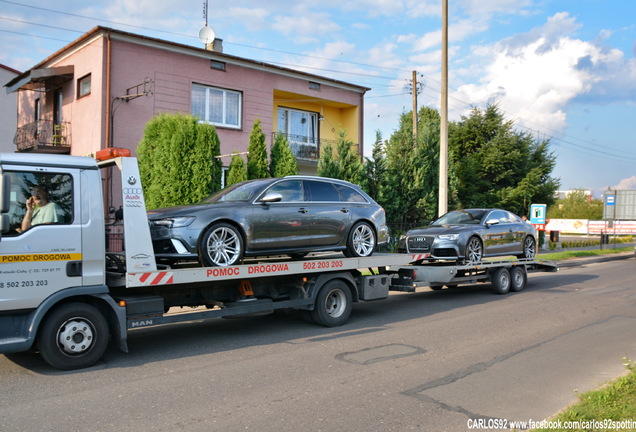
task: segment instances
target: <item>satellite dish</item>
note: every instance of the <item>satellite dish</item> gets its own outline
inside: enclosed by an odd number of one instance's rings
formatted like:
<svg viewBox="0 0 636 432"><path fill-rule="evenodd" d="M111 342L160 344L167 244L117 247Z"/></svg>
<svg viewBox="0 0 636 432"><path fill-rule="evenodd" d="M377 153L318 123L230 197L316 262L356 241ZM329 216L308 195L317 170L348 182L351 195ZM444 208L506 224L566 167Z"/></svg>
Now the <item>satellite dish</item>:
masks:
<svg viewBox="0 0 636 432"><path fill-rule="evenodd" d="M201 28L198 33L198 38L203 44L207 45L213 42L215 38L215 33L211 28L206 25Z"/></svg>

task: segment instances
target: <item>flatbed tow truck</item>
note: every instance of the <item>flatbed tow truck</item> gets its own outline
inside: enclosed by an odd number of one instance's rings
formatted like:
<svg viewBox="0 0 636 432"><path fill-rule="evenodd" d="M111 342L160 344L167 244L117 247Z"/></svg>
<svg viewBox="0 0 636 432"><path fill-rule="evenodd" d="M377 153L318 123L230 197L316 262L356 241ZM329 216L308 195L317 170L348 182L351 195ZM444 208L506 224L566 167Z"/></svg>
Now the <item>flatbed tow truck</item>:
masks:
<svg viewBox="0 0 636 432"><path fill-rule="evenodd" d="M108 149L96 159L86 157L32 154L0 154L0 344L0 354L36 349L52 367L67 370L89 367L101 358L110 341L122 351L128 352L127 334L134 329L180 322L268 313L283 309L298 309L317 324L330 327L343 325L349 318L354 302L386 299L391 291L414 292L417 286L428 284L432 289L480 282L492 282L495 293L521 290L526 285L527 271L557 271L555 263L533 260L497 261L468 265L449 263L427 263L425 256L405 254L375 254L369 257L347 258L340 255L312 256L303 260L264 259L227 267L161 266L155 262L136 158L117 156L117 150ZM107 253L101 168L119 167L124 215L124 253ZM15 230L22 218L30 188L37 183L57 184L65 217L59 224L37 225L23 232Z"/></svg>

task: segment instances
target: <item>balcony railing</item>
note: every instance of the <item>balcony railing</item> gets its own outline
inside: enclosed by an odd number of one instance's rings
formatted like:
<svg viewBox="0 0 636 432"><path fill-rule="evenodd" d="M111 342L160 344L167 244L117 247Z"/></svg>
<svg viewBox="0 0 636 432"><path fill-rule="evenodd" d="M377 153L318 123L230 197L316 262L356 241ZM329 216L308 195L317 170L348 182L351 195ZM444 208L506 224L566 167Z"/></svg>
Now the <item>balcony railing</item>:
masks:
<svg viewBox="0 0 636 432"><path fill-rule="evenodd" d="M296 159L306 161L312 161L317 162L321 155L321 148L327 145L331 145L335 153L338 142L337 140L318 139L301 135L283 134L283 135L288 141L290 148ZM277 133L272 133L272 143L276 140ZM357 143L352 145L357 149Z"/></svg>
<svg viewBox="0 0 636 432"><path fill-rule="evenodd" d="M18 152L25 152L60 153L64 154L70 153L71 141L70 122L56 123L52 121L40 121L27 124L18 128L14 139Z"/></svg>

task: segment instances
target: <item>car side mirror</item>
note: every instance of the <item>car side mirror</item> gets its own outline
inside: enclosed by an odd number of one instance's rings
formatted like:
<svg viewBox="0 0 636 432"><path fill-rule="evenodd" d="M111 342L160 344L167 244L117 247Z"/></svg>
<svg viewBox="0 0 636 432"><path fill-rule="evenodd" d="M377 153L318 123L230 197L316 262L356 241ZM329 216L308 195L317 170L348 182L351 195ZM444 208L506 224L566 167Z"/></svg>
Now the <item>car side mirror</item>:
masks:
<svg viewBox="0 0 636 432"><path fill-rule="evenodd" d="M491 219L486 222L486 225L494 225L499 224L499 220L497 219Z"/></svg>
<svg viewBox="0 0 636 432"><path fill-rule="evenodd" d="M260 201L260 202L265 204L282 201L283 197L280 193L275 193L271 192L273 193L267 193Z"/></svg>

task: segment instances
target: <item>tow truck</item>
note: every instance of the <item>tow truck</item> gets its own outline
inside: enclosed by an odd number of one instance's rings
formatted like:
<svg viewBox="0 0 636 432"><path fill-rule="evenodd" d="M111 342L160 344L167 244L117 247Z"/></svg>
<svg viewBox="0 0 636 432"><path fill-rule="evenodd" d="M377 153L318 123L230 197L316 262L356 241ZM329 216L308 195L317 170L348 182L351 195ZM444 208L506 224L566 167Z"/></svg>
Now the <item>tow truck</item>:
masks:
<svg viewBox="0 0 636 432"><path fill-rule="evenodd" d="M380 252L369 257L312 256L303 260L263 259L227 267L169 266L157 264L153 250L137 160L124 151L110 148L97 153L95 158L78 156L38 154L0 153L0 354L37 350L48 364L62 370L85 368L94 364L103 356L110 341L120 350L128 352L128 334L135 329L179 322L269 313L282 309L300 310L311 321L327 327L341 326L348 321L354 302L386 299L391 291L414 292L418 285L429 284L433 289L475 282L492 282L496 293L522 290L529 270L556 271L555 264L533 260L503 261L471 265L429 264L423 256ZM102 169L119 169L123 214L124 247L122 252L107 252ZM31 186L43 183L55 188L63 216L58 223L36 225L22 232L19 228Z"/></svg>

